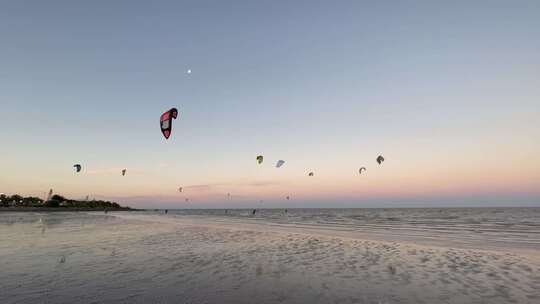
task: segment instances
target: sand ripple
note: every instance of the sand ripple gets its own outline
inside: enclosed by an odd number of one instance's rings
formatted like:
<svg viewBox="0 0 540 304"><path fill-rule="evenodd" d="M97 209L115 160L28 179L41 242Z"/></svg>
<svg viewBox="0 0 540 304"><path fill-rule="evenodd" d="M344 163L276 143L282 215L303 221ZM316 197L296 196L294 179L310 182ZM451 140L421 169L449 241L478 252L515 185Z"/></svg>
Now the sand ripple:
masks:
<svg viewBox="0 0 540 304"><path fill-rule="evenodd" d="M41 221L28 219L0 225L0 258L2 262L0 303L262 303L538 303L540 299L540 262L532 256L510 251L496 251L473 249L461 249L418 245L407 242L388 242L362 239L289 229L273 229L266 226L224 225L210 225L207 221L194 219L188 222L156 215L144 217L92 215L78 215L58 220L59 215L40 215ZM52 224L42 234L42 226L49 218Z"/></svg>

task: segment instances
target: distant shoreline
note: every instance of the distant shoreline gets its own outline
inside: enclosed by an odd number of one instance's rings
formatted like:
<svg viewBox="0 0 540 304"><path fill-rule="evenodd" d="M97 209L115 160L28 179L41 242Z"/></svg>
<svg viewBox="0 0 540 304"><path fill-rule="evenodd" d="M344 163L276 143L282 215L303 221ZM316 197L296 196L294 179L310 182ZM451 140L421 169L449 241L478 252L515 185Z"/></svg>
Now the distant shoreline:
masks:
<svg viewBox="0 0 540 304"><path fill-rule="evenodd" d="M0 207L0 212L77 212L100 211L114 212L119 211L142 211L142 209L135 209L119 208L113 209L91 208L75 208L53 207Z"/></svg>

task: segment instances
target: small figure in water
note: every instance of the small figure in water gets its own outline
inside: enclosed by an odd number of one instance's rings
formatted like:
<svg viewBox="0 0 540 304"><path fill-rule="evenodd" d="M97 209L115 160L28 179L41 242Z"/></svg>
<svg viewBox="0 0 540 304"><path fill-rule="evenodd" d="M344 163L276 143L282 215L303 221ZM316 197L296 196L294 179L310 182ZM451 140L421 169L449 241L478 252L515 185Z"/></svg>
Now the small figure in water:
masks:
<svg viewBox="0 0 540 304"><path fill-rule="evenodd" d="M226 208L225 213L226 214L228 214L228 210Z"/></svg>
<svg viewBox="0 0 540 304"><path fill-rule="evenodd" d="M168 209L165 209L165 214L168 214Z"/></svg>
<svg viewBox="0 0 540 304"><path fill-rule="evenodd" d="M286 215L288 212L288 210L286 208L284 212L285 212Z"/></svg>
<svg viewBox="0 0 540 304"><path fill-rule="evenodd" d="M257 209L253 209L252 214L253 215L255 215L257 211Z"/></svg>
<svg viewBox="0 0 540 304"><path fill-rule="evenodd" d="M108 212L108 210L106 209L104 209L104 213L107 214Z"/></svg>

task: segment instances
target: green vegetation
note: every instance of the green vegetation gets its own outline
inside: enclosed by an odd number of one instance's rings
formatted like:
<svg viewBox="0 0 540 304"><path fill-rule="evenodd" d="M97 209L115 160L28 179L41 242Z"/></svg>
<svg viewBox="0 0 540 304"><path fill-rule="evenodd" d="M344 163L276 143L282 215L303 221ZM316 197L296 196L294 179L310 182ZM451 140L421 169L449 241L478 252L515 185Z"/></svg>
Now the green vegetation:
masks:
<svg viewBox="0 0 540 304"><path fill-rule="evenodd" d="M116 209L129 210L129 207L121 207L118 203L114 202L98 200L76 200L68 199L60 195L56 194L51 197L50 200L46 201L37 197L23 197L17 194L9 196L4 194L0 194L0 207L14 207L18 208L33 207L60 208L96 209Z"/></svg>

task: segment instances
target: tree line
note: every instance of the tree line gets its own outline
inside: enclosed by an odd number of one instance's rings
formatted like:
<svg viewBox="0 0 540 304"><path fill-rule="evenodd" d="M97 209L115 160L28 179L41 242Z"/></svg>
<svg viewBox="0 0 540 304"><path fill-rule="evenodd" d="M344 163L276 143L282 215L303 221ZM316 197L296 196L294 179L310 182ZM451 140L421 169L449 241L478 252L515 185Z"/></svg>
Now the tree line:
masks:
<svg viewBox="0 0 540 304"><path fill-rule="evenodd" d="M129 207L123 207L115 202L99 200L78 200L68 199L63 196L56 194L51 196L51 198L47 201L37 197L24 197L18 194L10 195L0 194L0 207L39 207L62 208L73 208L106 209L129 209Z"/></svg>

